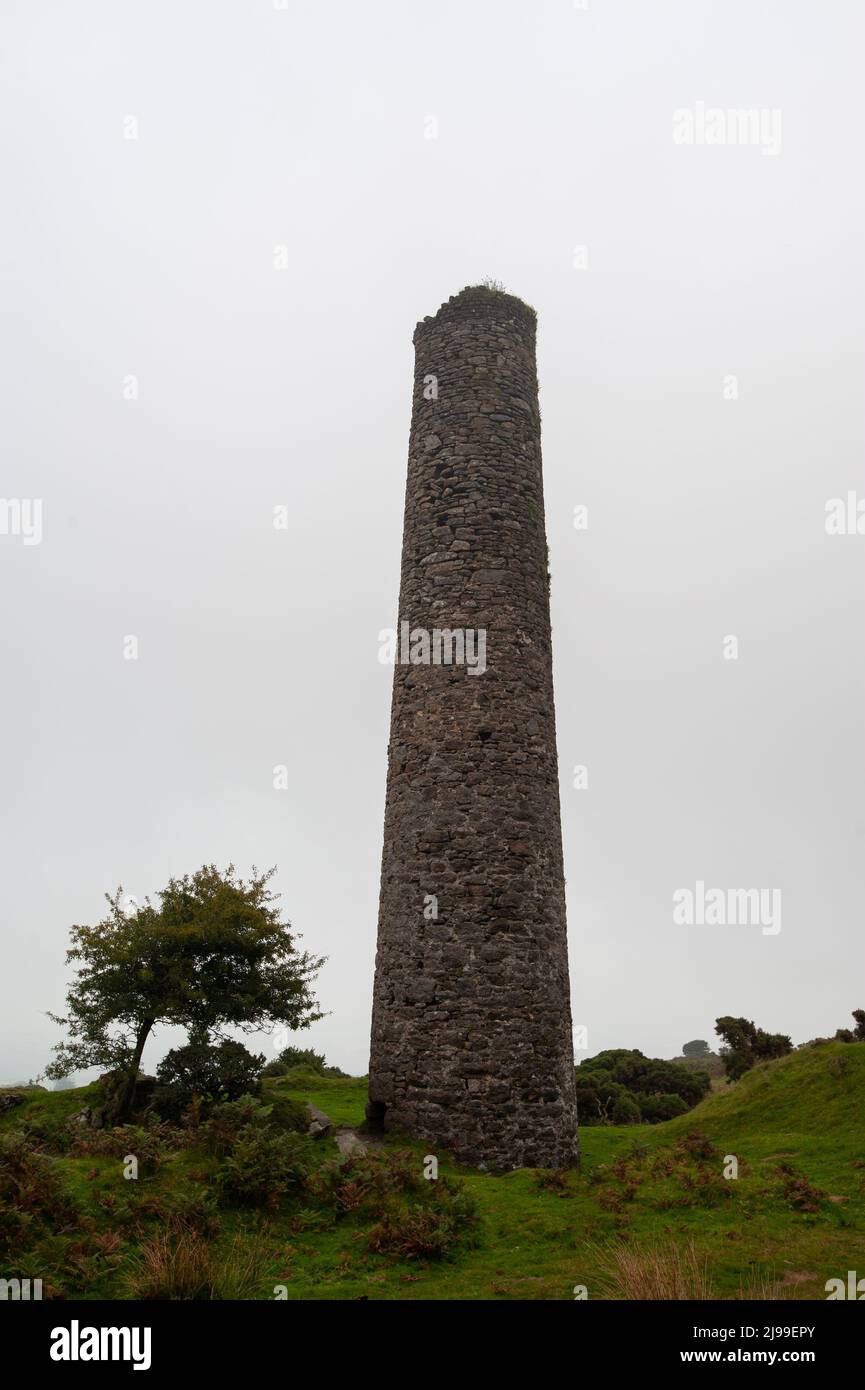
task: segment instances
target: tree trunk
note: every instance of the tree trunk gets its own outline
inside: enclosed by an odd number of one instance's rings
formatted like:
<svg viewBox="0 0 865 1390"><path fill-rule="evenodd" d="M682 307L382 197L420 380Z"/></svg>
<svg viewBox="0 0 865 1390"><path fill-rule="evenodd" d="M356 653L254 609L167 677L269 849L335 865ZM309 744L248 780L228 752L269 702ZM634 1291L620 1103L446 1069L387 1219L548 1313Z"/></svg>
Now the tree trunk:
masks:
<svg viewBox="0 0 865 1390"><path fill-rule="evenodd" d="M113 1108L112 1123L123 1124L128 1120L133 1104L138 1073L145 1044L154 1023L153 1018L143 1021L136 1037L135 1049L128 1073L118 1090Z"/></svg>

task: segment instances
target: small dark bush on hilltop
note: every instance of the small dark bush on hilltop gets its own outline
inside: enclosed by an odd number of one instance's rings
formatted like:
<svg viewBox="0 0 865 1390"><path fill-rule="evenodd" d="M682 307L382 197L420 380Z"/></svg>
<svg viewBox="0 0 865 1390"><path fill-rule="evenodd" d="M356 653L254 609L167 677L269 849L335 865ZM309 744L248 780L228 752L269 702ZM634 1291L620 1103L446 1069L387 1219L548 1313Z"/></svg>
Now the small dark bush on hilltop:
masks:
<svg viewBox="0 0 865 1390"><path fill-rule="evenodd" d="M712 1084L706 1072L689 1070L675 1062L645 1057L639 1050L611 1049L585 1060L575 1071L580 1125L657 1123L690 1110L706 1095Z"/></svg>
<svg viewBox="0 0 865 1390"><path fill-rule="evenodd" d="M853 1029L843 1028L837 1030L833 1040L848 1043L865 1041L865 1010L856 1009L851 1012L857 1026Z"/></svg>
<svg viewBox="0 0 865 1390"><path fill-rule="evenodd" d="M735 1081L757 1063L786 1055L792 1051L792 1042L788 1035L770 1034L759 1028L751 1021L741 1017L726 1016L716 1019L716 1031L724 1044L720 1050L726 1073L730 1080Z"/></svg>
<svg viewBox="0 0 865 1390"><path fill-rule="evenodd" d="M340 1078L348 1075L338 1067L327 1065L325 1055L316 1053L313 1049L301 1049L294 1047L286 1047L276 1059L265 1066L262 1074L267 1077L279 1077L297 1069L314 1072L323 1076Z"/></svg>

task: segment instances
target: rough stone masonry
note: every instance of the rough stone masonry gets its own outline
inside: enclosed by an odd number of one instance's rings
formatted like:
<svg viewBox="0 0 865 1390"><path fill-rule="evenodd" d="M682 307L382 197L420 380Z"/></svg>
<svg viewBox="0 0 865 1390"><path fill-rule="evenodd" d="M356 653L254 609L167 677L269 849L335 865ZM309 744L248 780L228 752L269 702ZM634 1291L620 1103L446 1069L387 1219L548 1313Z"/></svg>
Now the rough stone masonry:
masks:
<svg viewBox="0 0 865 1390"><path fill-rule="evenodd" d="M485 287L468 287L415 329L416 356L402 555L399 626L412 640L396 645L371 1041L368 1118L376 1124L408 1133L470 1165L500 1171L523 1166L565 1167L577 1159L576 1115L552 672L549 597L535 349L536 313L516 297ZM423 634L485 632L485 669L461 663L455 640L437 664Z"/></svg>

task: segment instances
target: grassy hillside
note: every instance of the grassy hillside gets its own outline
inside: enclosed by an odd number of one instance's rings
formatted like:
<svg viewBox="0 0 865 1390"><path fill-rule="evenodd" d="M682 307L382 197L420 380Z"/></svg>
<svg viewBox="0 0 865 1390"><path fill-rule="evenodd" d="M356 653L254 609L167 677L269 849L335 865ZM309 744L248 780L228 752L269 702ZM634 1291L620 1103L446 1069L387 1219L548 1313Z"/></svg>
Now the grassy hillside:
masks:
<svg viewBox="0 0 865 1390"><path fill-rule="evenodd" d="M218 1296L270 1298L279 1283L291 1299L570 1299L580 1283L591 1298L645 1296L658 1275L678 1281L680 1292L726 1297L825 1298L824 1283L865 1261L865 1045L832 1043L761 1065L724 1092L712 1095L688 1115L662 1125L584 1129L581 1136L583 1163L579 1174L553 1175L524 1170L497 1178L457 1168L439 1154L441 1177L461 1180L477 1205L479 1225L451 1258L435 1260L376 1253L369 1212L348 1202L337 1210L322 1199L322 1176L274 1211L210 1205L221 1161L192 1142L170 1143L143 1166L137 1182L123 1182L118 1156L70 1153L66 1135L85 1092L37 1093L0 1120L0 1135L24 1130L78 1207L77 1216L54 1216L52 1236L38 1234L38 1222L24 1231L31 1250L17 1261L22 1276L41 1277L67 1297L127 1297L148 1287L140 1266L166 1257L160 1234L203 1228ZM309 1072L269 1086L269 1094L313 1102L338 1124L361 1125L365 1100L364 1080L323 1078ZM384 1152L408 1151L408 1167L419 1173L426 1147L388 1137ZM335 1164L339 1153L333 1138L305 1143L318 1166ZM723 1178L725 1158L738 1159L738 1179ZM9 1231L0 1200L0 1242Z"/></svg>

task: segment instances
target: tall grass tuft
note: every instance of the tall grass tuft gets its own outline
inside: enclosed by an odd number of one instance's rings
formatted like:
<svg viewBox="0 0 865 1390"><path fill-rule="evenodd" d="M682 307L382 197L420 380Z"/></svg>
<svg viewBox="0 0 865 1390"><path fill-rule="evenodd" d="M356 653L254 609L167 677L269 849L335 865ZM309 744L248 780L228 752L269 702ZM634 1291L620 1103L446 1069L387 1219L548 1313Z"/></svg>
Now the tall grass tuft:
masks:
<svg viewBox="0 0 865 1390"><path fill-rule="evenodd" d="M192 1232L178 1234L165 1232L145 1243L127 1277L129 1298L140 1300L184 1301L237 1300L262 1296L264 1256L260 1250L238 1235L224 1251L220 1252L211 1244Z"/></svg>
<svg viewBox="0 0 865 1390"><path fill-rule="evenodd" d="M600 1279L596 1279L594 1292L604 1298L633 1301L706 1300L714 1297L707 1259L700 1259L690 1240L684 1245L665 1243L639 1246L613 1242L595 1247L595 1254L604 1268Z"/></svg>

